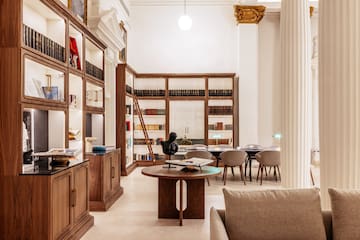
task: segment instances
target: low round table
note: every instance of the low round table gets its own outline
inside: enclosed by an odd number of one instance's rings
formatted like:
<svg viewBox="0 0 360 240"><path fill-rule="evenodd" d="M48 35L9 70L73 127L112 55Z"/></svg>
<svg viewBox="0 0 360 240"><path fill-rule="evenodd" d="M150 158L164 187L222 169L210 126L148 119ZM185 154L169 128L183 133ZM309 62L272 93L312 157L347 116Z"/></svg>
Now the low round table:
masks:
<svg viewBox="0 0 360 240"><path fill-rule="evenodd" d="M192 172L180 171L185 167L179 166L174 167L173 164L170 169L167 165L156 165L158 166L145 167L141 173L147 176L156 177L159 179L158 184L158 218L179 218L179 223L181 227L183 218L188 219L204 219L205 213L205 183L204 179L210 176L218 175L222 172L218 168L210 166L203 166L199 170ZM183 181L186 181L187 187L187 208L183 211ZM176 182L180 179L180 191L179 202L180 204L178 211L176 207Z"/></svg>

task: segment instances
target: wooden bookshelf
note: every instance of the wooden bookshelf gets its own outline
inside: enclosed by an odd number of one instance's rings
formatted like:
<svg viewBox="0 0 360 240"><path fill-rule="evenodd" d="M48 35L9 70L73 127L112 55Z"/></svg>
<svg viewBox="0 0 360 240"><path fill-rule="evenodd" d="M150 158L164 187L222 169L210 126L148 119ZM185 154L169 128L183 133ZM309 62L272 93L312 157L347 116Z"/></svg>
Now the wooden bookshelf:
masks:
<svg viewBox="0 0 360 240"><path fill-rule="evenodd" d="M132 138L131 144L126 146L133 152L131 160L132 164L127 166L124 162L122 174L127 175L134 169L134 165L139 166L145 166L163 163L165 158L162 151L159 141L167 139L169 132L173 131L170 124L173 120L170 113L172 103L178 103L182 102L187 103L199 103L202 107L199 111L203 113L200 121L203 128L199 137L190 138L195 144L199 143L209 145L220 145L224 144L232 146L238 146L238 84L234 73L179 74L151 73L152 74L138 73L126 64L119 64L117 70L117 109L119 116L117 113L117 147L124 147L125 131L120 127L125 125L123 119L124 97L131 98L136 95L138 100L153 148L156 159L151 159L150 155L148 154L141 126L136 112L131 114L133 125L131 130ZM131 85L126 84L126 72L131 72L133 78ZM147 114L156 109L162 109L162 114ZM178 132L178 140L184 137L184 134Z"/></svg>
<svg viewBox="0 0 360 240"><path fill-rule="evenodd" d="M104 117L104 54L105 44L91 33L83 21L77 18L61 0L3 0L0 7L2 36L0 52L5 57L1 59L0 75L2 80L0 87L0 122L1 128L0 155L0 195L5 196L0 203L1 219L0 235L11 236L15 239L58 239L79 238L93 225L94 219L89 213L89 163L83 159L86 131L86 114L95 114ZM79 162L57 171L40 172L24 170L30 167L23 164L23 149L47 151L51 148L77 148ZM98 105L88 103L88 84L93 84L101 94L95 99ZM86 73L85 63L89 59L103 73L90 75ZM104 144L104 124L96 126L101 137L99 144ZM76 53L71 52L70 37L75 38ZM89 51L98 51L99 59L89 56ZM89 41L94 46L89 46ZM29 122L24 122L25 117Z"/></svg>

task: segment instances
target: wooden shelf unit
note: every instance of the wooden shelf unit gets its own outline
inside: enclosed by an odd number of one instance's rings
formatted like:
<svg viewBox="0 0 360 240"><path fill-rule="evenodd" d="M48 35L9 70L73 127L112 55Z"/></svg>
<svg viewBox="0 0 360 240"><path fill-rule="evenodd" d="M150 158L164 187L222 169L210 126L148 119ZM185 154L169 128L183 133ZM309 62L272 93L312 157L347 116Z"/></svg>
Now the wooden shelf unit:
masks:
<svg viewBox="0 0 360 240"><path fill-rule="evenodd" d="M102 52L100 61L103 65L99 67L104 71L104 56L105 44L92 33L83 22L78 19L64 4L57 0L4 0L1 4L0 12L2 19L0 26L2 32L0 53L3 56L0 61L0 91L1 99L0 124L2 128L0 134L1 139L0 144L0 196L7 196L0 201L0 219L2 223L0 229L1 236L11 236L15 239L79 239L94 223L93 217L89 213L89 164L85 161L77 166L52 175L23 175L23 158L24 140L23 121L25 114L30 115L37 111L48 118L44 126L36 126L37 122L32 120L35 129L28 138L38 138L47 143L42 146L31 142L30 146L34 150L36 146L46 151L53 147L68 148L74 143L79 144L80 158L84 156L84 143L86 128L86 114L97 114L104 115L104 81L86 74L85 64L87 44L87 39ZM102 92L101 100L103 105L96 107L86 105L88 93L86 89L86 84L95 82ZM79 69L72 66L70 62L70 29L77 31L79 38L77 44L79 53L78 59L81 65ZM80 134L73 140L68 135L74 130ZM97 128L102 129L101 139L104 144L104 125ZM68 202L77 200L77 204ZM24 25L31 27L32 31Z"/></svg>
<svg viewBox="0 0 360 240"><path fill-rule="evenodd" d="M126 133L124 126L126 122L125 115L126 111L125 106L125 98L132 98L133 94L137 94L140 107L145 109L148 107L142 107L141 101L148 102L163 101L165 107L164 122L165 128L158 131L163 131L166 135L157 140L167 139L169 132L173 131L170 127L170 103L183 101L186 102L193 101L200 102L203 106L203 119L201 122L204 128L202 140L202 144L211 145L225 144L233 146L238 146L238 80L233 73L220 73L186 74L152 73L153 74L138 73L126 64L119 64L117 68L117 84L116 88L117 96L117 134L117 147L127 148L133 153L130 165L122 160L122 175L127 175L137 166L145 166L164 163L165 156L160 156L158 160L133 159L137 156L136 148L140 147L135 143L137 138L143 139L134 135L140 131L137 127L136 121L137 116L133 111L131 114L132 119L131 131L132 137L130 146L124 139L126 139L126 134L130 135L130 133ZM225 103L224 108L231 107L231 114L226 111L226 118L221 123L219 119L215 123L209 113L211 106L220 106ZM203 82L201 87L194 89L190 89L187 87L192 79L199 79ZM132 91L126 92L126 72L131 73L133 78L131 87ZM142 114L146 125L159 124L152 119L153 115ZM183 82L181 88L175 89L170 87L172 79L179 79ZM157 88L144 81L154 82L157 79L164 82L159 84ZM218 131L216 132L208 128L209 123L218 125ZM141 79L145 85L140 90L137 86L137 82ZM223 92L225 96L209 96L209 90L212 90L212 95L216 93L219 95ZM152 108L162 109L164 107L160 104L154 104ZM148 129L149 136L157 130ZM170 89L177 96L170 96ZM178 139L184 137L178 131ZM153 145L153 149L158 147L161 145ZM152 97L151 90L155 91ZM123 151L123 160L126 154ZM215 119L221 117L219 114ZM200 96L195 96L198 92ZM224 89L220 88L223 84Z"/></svg>

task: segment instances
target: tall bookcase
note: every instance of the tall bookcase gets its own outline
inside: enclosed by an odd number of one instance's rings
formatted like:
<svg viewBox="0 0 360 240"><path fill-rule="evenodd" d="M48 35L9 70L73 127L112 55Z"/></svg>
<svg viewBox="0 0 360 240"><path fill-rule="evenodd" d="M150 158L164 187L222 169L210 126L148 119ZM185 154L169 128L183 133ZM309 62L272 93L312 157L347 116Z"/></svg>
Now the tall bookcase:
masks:
<svg viewBox="0 0 360 240"><path fill-rule="evenodd" d="M1 4L0 12L2 19L0 26L2 30L0 70L1 85L0 90L1 100L0 123L1 127L0 156L0 193L3 197L0 203L2 223L0 229L1 236L12 236L17 239L56 239L79 238L93 225L93 218L89 213L89 163L83 159L86 137L96 138L95 143L104 144L104 50L106 46L96 36L92 34L79 16L86 14L86 5L82 9L72 9L67 1L49 0L4 0ZM24 164L23 153L32 150L36 152L48 151L53 148L70 148L74 150L77 160L71 160L69 166L36 170L30 165Z"/></svg>
<svg viewBox="0 0 360 240"><path fill-rule="evenodd" d="M122 164L122 174L127 175L137 166L143 166L162 163L165 158L159 141L166 140L170 132L176 132L178 136L178 144L202 144L210 146L221 145L238 146L238 83L234 73L178 74L165 74L161 73L151 74L138 73L126 64L119 64L117 70L117 147L127 148L126 160ZM138 115L133 109L132 105L135 95L138 101L156 159L151 158L145 143L145 139Z"/></svg>

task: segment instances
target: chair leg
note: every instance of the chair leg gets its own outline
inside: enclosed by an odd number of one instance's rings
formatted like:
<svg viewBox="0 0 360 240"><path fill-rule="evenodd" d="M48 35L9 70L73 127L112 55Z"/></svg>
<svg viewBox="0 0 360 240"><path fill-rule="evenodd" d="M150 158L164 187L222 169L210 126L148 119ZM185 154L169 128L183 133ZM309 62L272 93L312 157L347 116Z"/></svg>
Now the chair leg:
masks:
<svg viewBox="0 0 360 240"><path fill-rule="evenodd" d="M236 176L234 174L234 170L232 166L231 165L231 169L233 177Z"/></svg>
<svg viewBox="0 0 360 240"><path fill-rule="evenodd" d="M227 166L224 166L224 185L226 185L227 173Z"/></svg>
<svg viewBox="0 0 360 240"><path fill-rule="evenodd" d="M245 175L246 177L246 173L248 164L248 160L246 160L245 163Z"/></svg>
<svg viewBox="0 0 360 240"><path fill-rule="evenodd" d="M210 182L208 177L206 178L208 185L209 186L210 186Z"/></svg>
<svg viewBox="0 0 360 240"><path fill-rule="evenodd" d="M239 166L240 170L240 174L241 178L244 182L244 185L246 185L245 177L243 173L243 170L242 165Z"/></svg>
<svg viewBox="0 0 360 240"><path fill-rule="evenodd" d="M274 167L274 174L276 182L278 181L276 169L276 167Z"/></svg>
<svg viewBox="0 0 360 240"><path fill-rule="evenodd" d="M263 170L264 166L262 164L261 168L261 172L260 185L262 185L263 175Z"/></svg>
<svg viewBox="0 0 360 240"><path fill-rule="evenodd" d="M267 168L265 166L264 168L265 172L265 176L268 176L267 172ZM271 168L270 167L269 174L270 175Z"/></svg>
<svg viewBox="0 0 360 240"><path fill-rule="evenodd" d="M261 164L259 164L257 175L256 181L258 181L259 177L260 170L261 168Z"/></svg>
<svg viewBox="0 0 360 240"><path fill-rule="evenodd" d="M276 167L278 171L277 170L278 173L279 179L281 182L281 175L280 171L279 166L276 166Z"/></svg>

